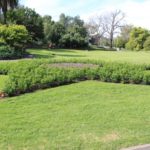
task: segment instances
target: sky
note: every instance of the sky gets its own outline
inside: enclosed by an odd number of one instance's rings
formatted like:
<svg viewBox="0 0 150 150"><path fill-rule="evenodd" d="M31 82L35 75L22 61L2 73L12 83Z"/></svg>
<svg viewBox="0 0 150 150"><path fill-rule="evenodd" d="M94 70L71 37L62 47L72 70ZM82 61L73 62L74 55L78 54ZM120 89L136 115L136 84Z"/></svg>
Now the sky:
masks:
<svg viewBox="0 0 150 150"><path fill-rule="evenodd" d="M21 4L34 9L40 14L43 16L44 15L50 15L54 18L53 19L57 21L61 13L65 13L67 15L74 16L78 15L86 22L91 18L94 16L102 14L105 12L110 12L117 9L123 11L126 15L126 21L129 25L130 24L137 26L140 26L145 28L150 29L150 0L21 0Z"/></svg>

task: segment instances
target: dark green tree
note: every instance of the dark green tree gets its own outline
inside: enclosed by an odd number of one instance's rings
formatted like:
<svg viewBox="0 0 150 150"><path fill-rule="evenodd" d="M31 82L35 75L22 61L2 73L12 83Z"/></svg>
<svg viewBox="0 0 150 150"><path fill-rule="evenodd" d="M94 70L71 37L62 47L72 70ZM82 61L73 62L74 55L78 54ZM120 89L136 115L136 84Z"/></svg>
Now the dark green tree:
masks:
<svg viewBox="0 0 150 150"><path fill-rule="evenodd" d="M17 0L0 0L0 11L4 12L3 13L4 19L4 24L8 23L7 22L7 12L9 9L13 9L18 6L18 2L20 1Z"/></svg>
<svg viewBox="0 0 150 150"><path fill-rule="evenodd" d="M41 16L37 13L36 12L36 11L30 8L21 6L19 7L18 8L14 10L10 10L7 14L8 22L13 24L24 25L27 29L29 33L33 40L34 41L42 40L44 37L43 21Z"/></svg>
<svg viewBox="0 0 150 150"><path fill-rule="evenodd" d="M63 14L61 14L59 22L60 23L64 26L65 30L65 35L64 33L60 40L60 44L62 47L69 48L79 48L87 46L87 32L85 27L84 26L84 21L79 18L81 17L77 16L74 17L66 16Z"/></svg>

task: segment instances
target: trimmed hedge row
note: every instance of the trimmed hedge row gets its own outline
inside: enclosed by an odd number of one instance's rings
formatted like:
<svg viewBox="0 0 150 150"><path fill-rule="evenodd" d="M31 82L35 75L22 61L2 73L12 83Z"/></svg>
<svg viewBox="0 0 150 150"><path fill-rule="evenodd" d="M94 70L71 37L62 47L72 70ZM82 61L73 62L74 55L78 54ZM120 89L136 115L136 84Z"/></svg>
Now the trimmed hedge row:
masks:
<svg viewBox="0 0 150 150"><path fill-rule="evenodd" d="M38 60L34 61L23 61L18 63L13 67L9 73L9 80L6 85L4 92L11 96L33 91L37 89L41 89L56 86L67 84L84 80L98 80L106 82L123 83L144 84L150 84L150 73L149 71L145 71L146 69L142 66L114 63L100 63L100 65L90 65L92 64L87 65L82 64L83 62L79 64L74 65L73 63L64 64L57 61L58 60L52 61L48 61L48 60L43 64L41 60L37 61ZM87 61L85 62L88 64ZM51 64L54 63L53 65ZM66 67L63 66L68 66Z"/></svg>
<svg viewBox="0 0 150 150"><path fill-rule="evenodd" d="M12 67L13 69L15 64L16 66L16 62L9 62L3 61L1 62L0 63L0 75L7 75L11 69Z"/></svg>

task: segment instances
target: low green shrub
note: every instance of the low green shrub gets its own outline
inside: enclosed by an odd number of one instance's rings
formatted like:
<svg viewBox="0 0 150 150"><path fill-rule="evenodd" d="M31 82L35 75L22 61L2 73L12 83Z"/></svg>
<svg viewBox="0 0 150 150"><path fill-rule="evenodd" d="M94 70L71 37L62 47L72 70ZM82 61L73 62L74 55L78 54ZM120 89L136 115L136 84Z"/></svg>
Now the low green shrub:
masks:
<svg viewBox="0 0 150 150"><path fill-rule="evenodd" d="M33 91L37 89L41 89L56 86L62 85L70 83L77 82L83 80L98 80L107 82L122 83L130 83L139 84L143 83L148 84L150 83L150 73L149 75L145 75L144 70L145 72L145 68L142 66L131 65L127 64L109 63L100 63L100 65L95 65L79 63L61 63L56 60L54 62L47 60L46 59L44 64L41 60L34 60L32 61L23 61L18 63L13 67L12 68L9 73L9 81L8 81L4 90L9 96L17 95L19 94Z"/></svg>
<svg viewBox="0 0 150 150"><path fill-rule="evenodd" d="M10 72L9 77L9 81L8 81L4 90L8 95L19 95L17 94L33 91L39 89L55 86L61 85L78 81L87 79L85 77L85 73L88 68L70 68L52 67L53 66L50 67L46 64L42 64L42 65L35 62L30 63L26 62L22 62L15 66Z"/></svg>
<svg viewBox="0 0 150 150"><path fill-rule="evenodd" d="M149 85L150 85L150 71L145 71L144 73L143 82L144 84Z"/></svg>
<svg viewBox="0 0 150 150"><path fill-rule="evenodd" d="M0 75L7 75L11 69L12 68L16 65L17 62L13 61L15 62L11 62L3 61L1 62L0 63Z"/></svg>
<svg viewBox="0 0 150 150"><path fill-rule="evenodd" d="M12 59L21 58L26 54L24 51L16 50L15 49L10 47L11 46L0 46L0 60Z"/></svg>
<svg viewBox="0 0 150 150"><path fill-rule="evenodd" d="M99 78L101 81L110 82L121 83L119 82L126 83L132 83L137 84L142 82L142 80L143 68L139 66L124 64L113 63L111 64L107 63L109 64L105 64L99 71L98 74Z"/></svg>

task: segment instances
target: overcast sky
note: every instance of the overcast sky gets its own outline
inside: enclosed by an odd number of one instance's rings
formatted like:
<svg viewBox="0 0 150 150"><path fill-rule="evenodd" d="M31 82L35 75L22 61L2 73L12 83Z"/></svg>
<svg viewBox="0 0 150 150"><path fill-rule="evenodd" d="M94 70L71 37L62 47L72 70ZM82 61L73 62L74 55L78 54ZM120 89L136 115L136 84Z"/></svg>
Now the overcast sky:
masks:
<svg viewBox="0 0 150 150"><path fill-rule="evenodd" d="M80 15L83 20L87 21L91 16L95 15L100 14L106 11L111 11L117 9L119 9L123 11L126 15L126 19L127 23L132 24L136 26L139 26L144 27L150 29L150 0L22 0L22 2L21 3L28 7L33 8L39 13L42 15L50 15L52 16L54 20L58 20L59 16L61 13L65 13L67 15L73 16Z"/></svg>

